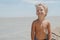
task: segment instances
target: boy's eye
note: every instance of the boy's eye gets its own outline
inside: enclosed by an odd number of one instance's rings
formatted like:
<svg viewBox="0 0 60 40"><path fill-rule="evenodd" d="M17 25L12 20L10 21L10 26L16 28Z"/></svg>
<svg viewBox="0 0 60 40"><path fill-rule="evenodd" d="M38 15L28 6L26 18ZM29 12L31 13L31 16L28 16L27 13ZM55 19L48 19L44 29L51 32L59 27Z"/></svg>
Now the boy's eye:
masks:
<svg viewBox="0 0 60 40"><path fill-rule="evenodd" d="M39 10L36 11L39 12Z"/></svg>
<svg viewBox="0 0 60 40"><path fill-rule="evenodd" d="M43 9L39 10L42 11L43 11Z"/></svg>
<svg viewBox="0 0 60 40"><path fill-rule="evenodd" d="M42 9L38 10L37 11L37 12L42 11L44 10Z"/></svg>

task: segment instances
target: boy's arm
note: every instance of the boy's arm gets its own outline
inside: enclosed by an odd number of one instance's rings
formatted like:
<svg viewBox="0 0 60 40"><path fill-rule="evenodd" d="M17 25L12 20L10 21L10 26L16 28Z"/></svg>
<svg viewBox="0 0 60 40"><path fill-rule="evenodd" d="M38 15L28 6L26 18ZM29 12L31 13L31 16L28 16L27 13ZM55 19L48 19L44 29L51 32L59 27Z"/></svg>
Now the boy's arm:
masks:
<svg viewBox="0 0 60 40"><path fill-rule="evenodd" d="M35 23L33 21L31 31L31 40L34 40L35 32Z"/></svg>
<svg viewBox="0 0 60 40"><path fill-rule="evenodd" d="M51 32L50 21L48 24L48 40L51 40L52 33Z"/></svg>

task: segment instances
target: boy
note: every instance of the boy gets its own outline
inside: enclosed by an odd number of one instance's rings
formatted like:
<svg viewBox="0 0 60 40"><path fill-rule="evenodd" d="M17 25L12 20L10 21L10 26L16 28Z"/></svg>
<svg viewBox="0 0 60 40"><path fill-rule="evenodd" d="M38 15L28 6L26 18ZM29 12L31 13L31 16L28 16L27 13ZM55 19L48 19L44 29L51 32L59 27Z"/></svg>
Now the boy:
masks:
<svg viewBox="0 0 60 40"><path fill-rule="evenodd" d="M37 4L36 7L36 13L38 17L38 19L34 20L32 24L31 33L31 40L51 40L51 35L50 22L46 20L45 21L46 14L47 16L48 9L45 5L41 4ZM48 39L47 37L48 34Z"/></svg>

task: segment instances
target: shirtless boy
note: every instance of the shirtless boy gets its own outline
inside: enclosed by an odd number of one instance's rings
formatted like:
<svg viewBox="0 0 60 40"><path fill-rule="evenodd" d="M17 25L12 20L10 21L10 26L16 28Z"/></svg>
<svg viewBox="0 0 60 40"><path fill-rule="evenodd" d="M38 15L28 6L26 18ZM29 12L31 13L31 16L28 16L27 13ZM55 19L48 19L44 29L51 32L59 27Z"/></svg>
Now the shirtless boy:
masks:
<svg viewBox="0 0 60 40"><path fill-rule="evenodd" d="M45 5L40 3L41 4L37 4L36 7L36 16L37 14L38 18L32 22L31 33L31 40L46 40L51 40L51 35L50 22L49 21L45 19L46 15L47 15L48 9ZM48 39L47 39L47 35L48 35Z"/></svg>

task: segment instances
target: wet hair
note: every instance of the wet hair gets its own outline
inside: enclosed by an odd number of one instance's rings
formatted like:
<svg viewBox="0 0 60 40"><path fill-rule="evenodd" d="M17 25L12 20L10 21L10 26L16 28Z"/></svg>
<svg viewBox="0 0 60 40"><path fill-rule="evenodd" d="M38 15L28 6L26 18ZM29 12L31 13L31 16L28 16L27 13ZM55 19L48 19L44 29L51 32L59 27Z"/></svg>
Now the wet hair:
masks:
<svg viewBox="0 0 60 40"><path fill-rule="evenodd" d="M42 6L44 9L46 14L45 17L47 15L48 9L48 7L44 4L40 3L35 5L36 7L36 8L40 6Z"/></svg>

